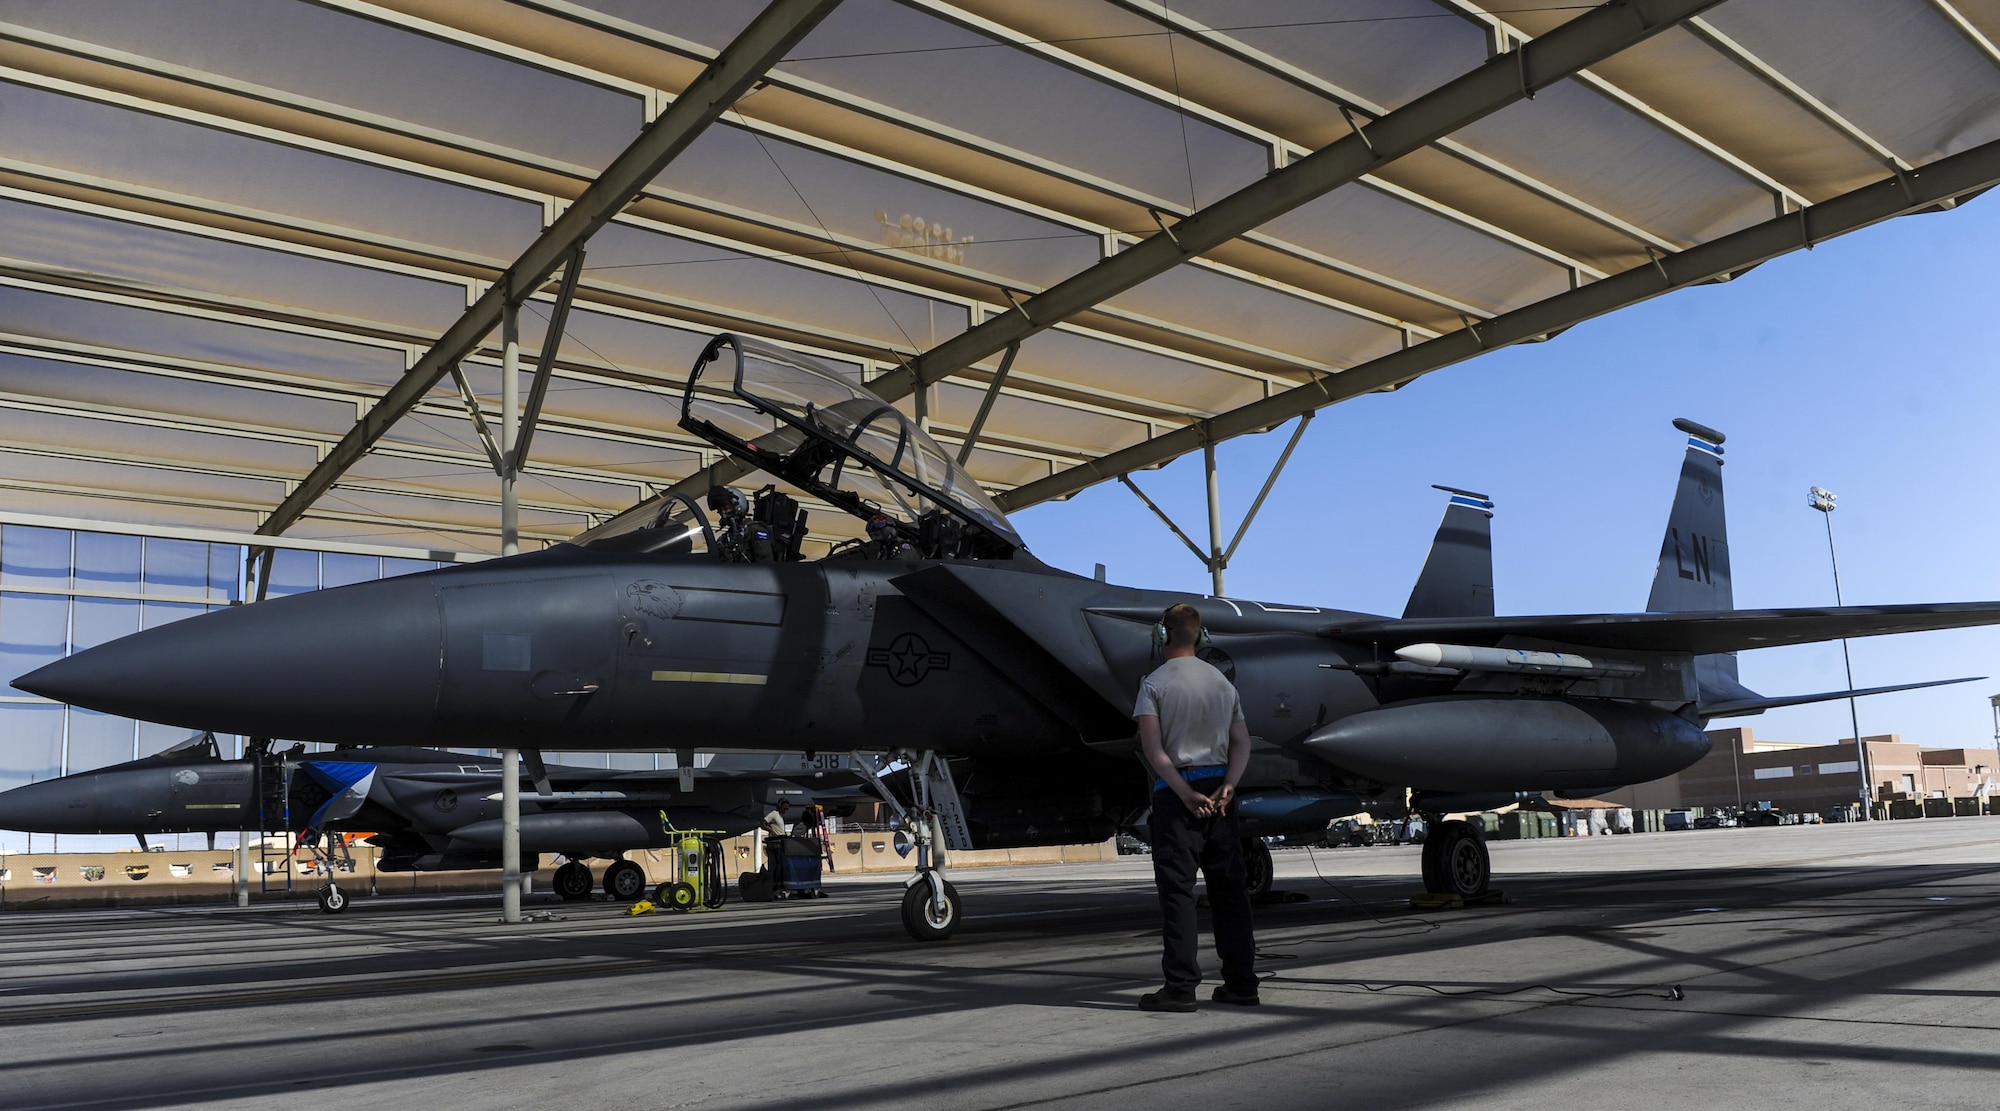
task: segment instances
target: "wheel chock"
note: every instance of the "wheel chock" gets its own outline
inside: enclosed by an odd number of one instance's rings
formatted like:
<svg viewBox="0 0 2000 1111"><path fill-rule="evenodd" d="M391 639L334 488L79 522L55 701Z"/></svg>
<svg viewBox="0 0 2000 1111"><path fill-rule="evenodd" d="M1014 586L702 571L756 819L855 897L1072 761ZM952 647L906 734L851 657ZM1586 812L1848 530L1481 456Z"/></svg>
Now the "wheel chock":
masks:
<svg viewBox="0 0 2000 1111"><path fill-rule="evenodd" d="M626 912L627 916L637 916L647 914L657 913L659 909L652 901L642 899L630 906Z"/></svg>

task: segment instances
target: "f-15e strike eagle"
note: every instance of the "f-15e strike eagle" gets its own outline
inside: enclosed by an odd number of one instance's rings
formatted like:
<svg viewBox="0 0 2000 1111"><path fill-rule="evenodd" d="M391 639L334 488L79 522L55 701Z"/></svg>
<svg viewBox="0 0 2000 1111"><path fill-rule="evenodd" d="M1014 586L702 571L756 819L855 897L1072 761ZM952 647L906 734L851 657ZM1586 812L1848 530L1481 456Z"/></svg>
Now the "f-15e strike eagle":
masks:
<svg viewBox="0 0 2000 1111"><path fill-rule="evenodd" d="M1646 613L1496 617L1476 589L1416 594L1405 618L1114 586L1049 567L1031 556L1002 511L929 436L887 402L808 357L726 334L706 347L683 389L680 425L775 480L749 504L725 489L703 499L668 492L546 551L255 603L184 620L95 647L21 677L18 688L96 710L198 729L336 743L579 749L901 753L915 781L902 792L876 781L917 837L919 874L905 895L903 922L917 938L947 937L958 922L958 896L934 866L933 846L996 847L1101 840L1140 816L1149 799L1130 713L1139 679L1161 660L1152 629L1169 604L1195 603L1212 637L1207 659L1235 681L1256 747L1240 798L1251 832L1307 831L1352 811L1442 815L1505 805L1530 792L1592 792L1658 778L1689 766L1707 752L1706 719L1846 695L1843 691L1767 699L1738 682L1735 652L1759 647L2000 623L2000 602L1734 611L1720 478L1723 435L1685 420L1686 453ZM1431 890L1476 895L1490 882L1488 852L1468 822L1432 820L1422 858ZM875 524L871 540L802 561L804 513L776 482Z"/></svg>

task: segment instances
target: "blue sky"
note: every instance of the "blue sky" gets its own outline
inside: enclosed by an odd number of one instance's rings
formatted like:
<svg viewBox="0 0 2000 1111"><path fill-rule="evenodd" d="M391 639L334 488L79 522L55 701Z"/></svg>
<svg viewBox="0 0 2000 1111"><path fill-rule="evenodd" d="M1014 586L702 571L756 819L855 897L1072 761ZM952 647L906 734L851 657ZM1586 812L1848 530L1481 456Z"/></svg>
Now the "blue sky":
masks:
<svg viewBox="0 0 2000 1111"><path fill-rule="evenodd" d="M1848 604L2000 599L1999 537L1982 486L1993 478L2000 381L1992 372L2000 202L1988 198L1950 212L1901 218L1768 263L1730 283L1681 291L1577 327L1548 343L1511 348L1432 374L1396 392L1329 407L1316 418L1227 572L1229 595L1400 614L1444 505L1432 482L1484 491L1494 499L1496 607L1503 614L1639 611L1645 602L1684 445L1669 420L1684 415L1728 434L1725 486L1738 607L1832 604L1833 590L1823 518L1805 504L1808 485L1822 484L1840 496L1832 522ZM1852 641L1856 686L1981 674L1994 680L1860 700L1860 730L1935 746L1993 746L1990 694L2000 691L2000 630L1967 630ZM1085 574L1102 561L1113 583L1208 592L1207 572L1126 489L1112 482L1015 516L1032 550L1044 560ZM1844 688L1839 643L1747 652L1741 659L1744 683L1768 695ZM1219 447L1226 540L1282 448L1289 427ZM1134 479L1197 538L1207 529L1199 455ZM1730 720L1775 739L1827 742L1851 735L1845 701Z"/></svg>

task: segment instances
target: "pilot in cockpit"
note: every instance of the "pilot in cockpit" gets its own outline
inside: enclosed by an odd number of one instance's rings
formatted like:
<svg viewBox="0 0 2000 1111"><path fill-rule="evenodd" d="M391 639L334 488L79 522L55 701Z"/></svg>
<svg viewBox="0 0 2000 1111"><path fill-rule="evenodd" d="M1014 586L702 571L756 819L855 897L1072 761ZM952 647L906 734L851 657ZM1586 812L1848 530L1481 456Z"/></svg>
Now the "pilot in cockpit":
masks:
<svg viewBox="0 0 2000 1111"><path fill-rule="evenodd" d="M877 513L870 518L866 526L868 538L863 547L866 559L915 559L916 554L911 544L901 537L893 520L883 513Z"/></svg>

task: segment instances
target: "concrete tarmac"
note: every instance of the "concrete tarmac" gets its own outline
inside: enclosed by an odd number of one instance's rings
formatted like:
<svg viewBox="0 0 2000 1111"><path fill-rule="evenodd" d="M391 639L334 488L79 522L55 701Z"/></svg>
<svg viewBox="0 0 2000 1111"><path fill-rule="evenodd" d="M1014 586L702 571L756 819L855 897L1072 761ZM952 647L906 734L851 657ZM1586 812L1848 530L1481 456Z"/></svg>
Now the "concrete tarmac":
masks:
<svg viewBox="0 0 2000 1111"><path fill-rule="evenodd" d="M1244 1108L1857 1107L1994 1107L2000 1096L2000 819L1970 818L1495 843L1496 871L1512 905L1422 913L1407 908L1418 868L1415 848L1278 851L1280 885L1309 899L1258 909L1264 1005L1251 1011L1206 1003L1196 1015L1146 1015L1133 1004L1158 983L1157 921L1146 860L958 872L968 918L953 942L919 947L898 926L896 880L835 877L829 899L630 918L616 904L530 901L555 918L507 928L492 897L357 899L343 916L323 916L314 905L3 913L0 917L0 1107L13 1108L756 1108Z"/></svg>

